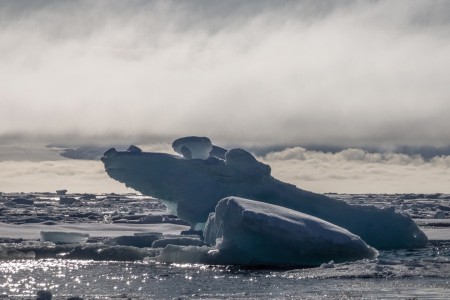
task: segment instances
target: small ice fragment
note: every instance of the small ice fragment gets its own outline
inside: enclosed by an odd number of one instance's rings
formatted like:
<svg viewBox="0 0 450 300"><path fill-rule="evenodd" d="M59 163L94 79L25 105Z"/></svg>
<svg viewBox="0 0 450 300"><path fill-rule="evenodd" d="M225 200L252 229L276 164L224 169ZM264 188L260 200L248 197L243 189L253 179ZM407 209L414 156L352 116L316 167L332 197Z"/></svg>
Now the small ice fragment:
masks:
<svg viewBox="0 0 450 300"><path fill-rule="evenodd" d="M152 247L152 243L156 240L160 239L163 235L159 233L160 234L140 234L132 236L121 236L108 239L110 240L105 241L105 244L110 245L125 246L129 246L141 248L148 247Z"/></svg>
<svg viewBox="0 0 450 300"><path fill-rule="evenodd" d="M60 197L59 202L60 205L71 205L78 202L80 201L72 197Z"/></svg>
<svg viewBox="0 0 450 300"><path fill-rule="evenodd" d="M154 241L152 245L153 248L163 248L167 246L168 245L189 246L202 246L204 245L203 241L200 240L200 238L184 237L175 237L173 238L165 238Z"/></svg>
<svg viewBox="0 0 450 300"><path fill-rule="evenodd" d="M59 195L65 195L67 193L67 189L62 189L64 190L56 190L56 194Z"/></svg>
<svg viewBox="0 0 450 300"><path fill-rule="evenodd" d="M89 237L89 234L85 233L71 232L49 231L41 231L40 234L40 238L41 242L52 242L56 244L82 243L85 243Z"/></svg>

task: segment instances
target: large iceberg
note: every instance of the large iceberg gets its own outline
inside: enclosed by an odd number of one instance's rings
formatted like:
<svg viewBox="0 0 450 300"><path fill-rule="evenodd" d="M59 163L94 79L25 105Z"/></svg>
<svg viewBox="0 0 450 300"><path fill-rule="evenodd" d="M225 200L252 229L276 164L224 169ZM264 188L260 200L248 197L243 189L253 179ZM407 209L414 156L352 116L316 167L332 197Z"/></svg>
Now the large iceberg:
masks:
<svg viewBox="0 0 450 300"><path fill-rule="evenodd" d="M214 211L219 200L228 196L242 197L281 206L319 218L344 228L360 237L370 245L379 249L423 247L427 241L426 236L409 216L390 208L381 209L376 207L351 205L325 196L300 189L295 186L278 180L271 176L271 168L255 159L250 153L242 149L232 149L226 152L223 160L211 154L207 159L196 159L163 153L129 152L118 152L113 148L105 152L102 160L109 176L144 194L162 199L179 218L190 222L192 226L205 222L209 214ZM198 147L194 147L195 139L189 138L189 143L183 142L184 147L188 144L191 154L199 149L210 149L209 144L200 140Z"/></svg>

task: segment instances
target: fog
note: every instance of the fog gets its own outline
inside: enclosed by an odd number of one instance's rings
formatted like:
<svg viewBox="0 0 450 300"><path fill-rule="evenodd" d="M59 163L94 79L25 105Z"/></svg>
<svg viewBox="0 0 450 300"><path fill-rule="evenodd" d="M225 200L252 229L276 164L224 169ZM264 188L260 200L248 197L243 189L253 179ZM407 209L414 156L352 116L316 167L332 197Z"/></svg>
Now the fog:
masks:
<svg viewBox="0 0 450 300"><path fill-rule="evenodd" d="M450 110L450 38L450 3L445 1L149 1L9 1L0 1L0 139L2 143L19 138L26 139L76 142L140 141L144 142L167 141L183 135L205 135L220 143L246 145L315 144L360 147L374 145L388 147L400 145L429 146L444 146L449 144L448 117Z"/></svg>

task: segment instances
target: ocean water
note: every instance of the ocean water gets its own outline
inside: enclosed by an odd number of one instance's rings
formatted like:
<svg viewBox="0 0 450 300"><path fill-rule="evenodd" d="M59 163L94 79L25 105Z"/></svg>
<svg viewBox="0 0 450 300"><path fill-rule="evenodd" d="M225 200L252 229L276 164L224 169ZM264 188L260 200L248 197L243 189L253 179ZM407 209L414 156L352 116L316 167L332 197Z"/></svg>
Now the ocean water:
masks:
<svg viewBox="0 0 450 300"><path fill-rule="evenodd" d="M425 248L382 251L377 259L337 264L331 262L316 268L288 269L247 268L236 266L223 266L160 264L151 257L130 261L80 259L63 259L64 255L56 255L50 258L26 258L16 255L31 245L36 248L50 246L29 238L33 231L27 230L27 239L19 240L20 231L14 241L13 233L5 231L6 225L0 227L0 237L7 236L1 242L0 277L0 299L35 299L39 290L50 290L54 299L65 299L76 296L86 299L189 299L193 298L206 299L450 299L450 247L448 214L449 200L445 194L428 198L424 195L409 196L401 195L331 195L352 203L371 204L382 206L391 204L412 214L433 238ZM113 214L118 218L136 215L145 207L144 213L159 211L161 207L151 204L152 199L143 199L128 195L119 199L97 198L93 203L83 202L79 208L60 206L54 203L51 197L34 196L34 207L8 206L3 194L2 222L13 221L18 227L33 225L19 223L34 213L38 218L41 210L54 212L46 217L62 216L61 224L68 218L72 218L69 224L82 223L92 228L111 221ZM79 211L89 210L95 205L98 219L91 216L89 222ZM136 211L130 211L130 203L139 203L146 200L145 205L134 205ZM70 217L69 210L78 211L78 218ZM111 201L111 206L103 206Z"/></svg>

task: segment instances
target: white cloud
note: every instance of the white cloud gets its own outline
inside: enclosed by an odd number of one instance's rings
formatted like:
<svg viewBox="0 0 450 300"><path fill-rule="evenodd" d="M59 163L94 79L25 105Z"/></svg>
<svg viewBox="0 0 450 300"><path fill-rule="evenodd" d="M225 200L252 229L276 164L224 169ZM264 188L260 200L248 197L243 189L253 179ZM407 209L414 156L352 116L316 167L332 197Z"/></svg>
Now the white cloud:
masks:
<svg viewBox="0 0 450 300"><path fill-rule="evenodd" d="M215 141L241 144L314 143L342 145L397 144L443 145L450 139L450 133L446 128L449 112L450 44L449 5L444 1L340 1L335 3L299 1L274 4L269 2L227 3L221 1L180 3L165 1L145 2L142 7L118 1L49 2L46 6L29 2L15 10L3 7L0 17L0 136L21 132L33 134L132 135L180 136L193 134L211 136Z"/></svg>

